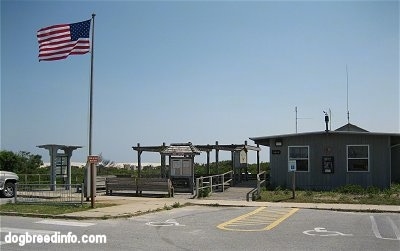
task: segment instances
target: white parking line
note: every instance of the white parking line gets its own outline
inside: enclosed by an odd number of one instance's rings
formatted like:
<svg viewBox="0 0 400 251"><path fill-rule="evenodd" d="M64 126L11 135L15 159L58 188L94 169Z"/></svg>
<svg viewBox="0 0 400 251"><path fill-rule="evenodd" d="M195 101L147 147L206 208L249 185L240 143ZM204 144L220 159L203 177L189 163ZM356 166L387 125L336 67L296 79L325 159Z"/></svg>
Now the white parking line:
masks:
<svg viewBox="0 0 400 251"><path fill-rule="evenodd" d="M72 221L68 221L50 220L42 220L35 223L46 224L56 225L71 226L82 227L86 227L91 226L96 224L94 223L82 222Z"/></svg>
<svg viewBox="0 0 400 251"><path fill-rule="evenodd" d="M397 238L397 240L400 240L400 232L399 228L395 225L394 221L389 217L386 218L389 220L390 224L392 227L395 234Z"/></svg>
<svg viewBox="0 0 400 251"><path fill-rule="evenodd" d="M374 216L370 216L371 223L372 225L372 229L376 238L387 240L400 240L400 232L398 228L392 220L388 217L387 217L389 220L389 222L396 236L396 238L390 238L382 237L382 235L380 233L376 222Z"/></svg>
<svg viewBox="0 0 400 251"><path fill-rule="evenodd" d="M34 234L41 234L45 235L50 234L54 234L56 231L41 230L33 229L14 228L1 227L0 230L0 232L7 233L12 232L10 233L17 234L23 234L27 233Z"/></svg>

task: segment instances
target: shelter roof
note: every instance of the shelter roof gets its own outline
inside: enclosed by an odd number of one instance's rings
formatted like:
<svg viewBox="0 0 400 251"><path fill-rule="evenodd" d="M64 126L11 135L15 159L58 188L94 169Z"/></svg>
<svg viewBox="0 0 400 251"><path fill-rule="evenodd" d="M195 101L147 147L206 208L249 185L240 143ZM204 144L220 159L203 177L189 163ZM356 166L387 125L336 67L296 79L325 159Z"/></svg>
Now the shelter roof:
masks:
<svg viewBox="0 0 400 251"><path fill-rule="evenodd" d="M237 151L246 150L261 151L261 148L259 147L243 144L235 144L225 145L221 145L217 144L219 145L196 145L197 148L202 151L222 150L227 151Z"/></svg>
<svg viewBox="0 0 400 251"><path fill-rule="evenodd" d="M163 150L167 148L167 146L163 145L159 146L133 146L132 148L137 151L156 152L162 152Z"/></svg>
<svg viewBox="0 0 400 251"><path fill-rule="evenodd" d="M176 143L172 144L161 151L162 154L169 155L198 155L202 152L194 146L190 142L188 143Z"/></svg>
<svg viewBox="0 0 400 251"><path fill-rule="evenodd" d="M201 151L206 152L215 150L230 151L239 151L244 150L261 151L260 147L243 144L239 144L221 145L217 144L213 145L208 144L206 145L193 145L190 143L176 143L169 146L162 145L160 146L133 146L132 148L137 151L154 152L158 152L164 154L168 154L168 152L175 152L180 151L189 152L196 152L196 154L200 154Z"/></svg>
<svg viewBox="0 0 400 251"><path fill-rule="evenodd" d="M46 144L44 145L39 145L36 147L41 148L48 149L48 150L52 148L56 148L58 149L65 150L69 149L70 150L74 150L80 148L82 148L82 146L71 146L67 145L51 144Z"/></svg>

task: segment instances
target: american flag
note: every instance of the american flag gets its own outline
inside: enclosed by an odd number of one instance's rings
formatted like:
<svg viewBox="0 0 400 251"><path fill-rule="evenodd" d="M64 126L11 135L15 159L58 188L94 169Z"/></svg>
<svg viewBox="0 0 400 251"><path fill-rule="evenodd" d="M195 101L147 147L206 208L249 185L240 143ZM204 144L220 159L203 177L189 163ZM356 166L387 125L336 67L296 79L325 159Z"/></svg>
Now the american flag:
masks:
<svg viewBox="0 0 400 251"><path fill-rule="evenodd" d="M84 54L90 51L90 43L89 38L91 19L86 21L69 24L63 24L55 25L40 29L37 33L37 36L39 44L39 61L47 61L64 59L71 55L79 55Z"/></svg>

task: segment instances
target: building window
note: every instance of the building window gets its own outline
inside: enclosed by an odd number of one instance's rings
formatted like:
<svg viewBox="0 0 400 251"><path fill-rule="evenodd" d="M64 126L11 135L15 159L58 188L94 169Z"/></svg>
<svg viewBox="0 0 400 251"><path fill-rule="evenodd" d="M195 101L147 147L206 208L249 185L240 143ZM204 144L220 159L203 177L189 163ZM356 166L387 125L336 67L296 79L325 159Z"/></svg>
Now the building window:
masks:
<svg viewBox="0 0 400 251"><path fill-rule="evenodd" d="M309 147L307 146L289 146L288 148L289 156L289 160L296 160L296 171L300 171L307 172L309 171Z"/></svg>
<svg viewBox="0 0 400 251"><path fill-rule="evenodd" d="M347 171L350 172L368 172L369 170L369 145L348 145L347 148Z"/></svg>

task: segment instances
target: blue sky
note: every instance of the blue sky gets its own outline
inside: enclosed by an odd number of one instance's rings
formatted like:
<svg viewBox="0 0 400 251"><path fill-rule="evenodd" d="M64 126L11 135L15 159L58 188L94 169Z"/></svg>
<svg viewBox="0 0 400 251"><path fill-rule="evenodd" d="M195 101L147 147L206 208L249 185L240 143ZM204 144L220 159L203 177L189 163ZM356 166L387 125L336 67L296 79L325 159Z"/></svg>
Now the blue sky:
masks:
<svg viewBox="0 0 400 251"><path fill-rule="evenodd" d="M92 13L96 13L95 24L94 56L93 153L102 153L105 158L118 162L137 162L137 156L131 147L137 145L157 145L191 141L195 144L212 144L218 140L220 144L242 143L250 137L295 133L295 106L298 110L298 119L298 132L324 131L324 110L332 110L332 130L347 123L347 97L346 65L348 65L350 122L370 131L399 133L399 1L294 1L286 2L264 1L211 1L203 2L181 1L5 1L1 2L1 150L24 151L42 155L44 160L48 160L48 152L35 146L45 144L81 145L85 148L74 152L72 161L85 161L88 150L88 129L90 54L70 57L64 60L39 63L36 33L40 28L61 23L72 23L90 19ZM141 156L144 162L160 161L158 154L146 153ZM262 148L261 161L268 161L268 148ZM219 159L229 159L231 153L227 153ZM251 162L255 162L255 154L249 156ZM204 154L196 161L204 162Z"/></svg>

